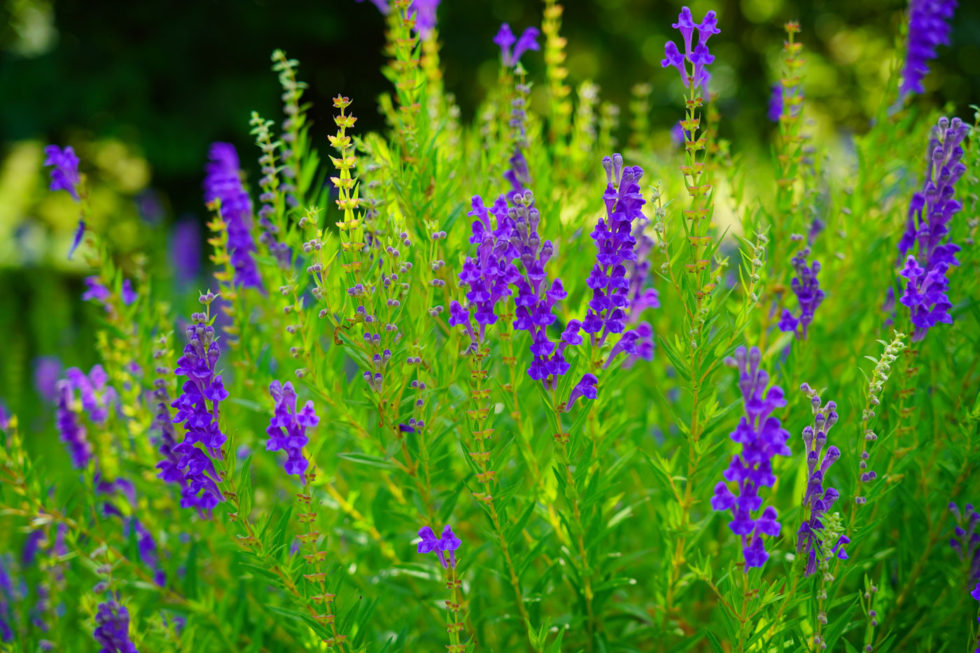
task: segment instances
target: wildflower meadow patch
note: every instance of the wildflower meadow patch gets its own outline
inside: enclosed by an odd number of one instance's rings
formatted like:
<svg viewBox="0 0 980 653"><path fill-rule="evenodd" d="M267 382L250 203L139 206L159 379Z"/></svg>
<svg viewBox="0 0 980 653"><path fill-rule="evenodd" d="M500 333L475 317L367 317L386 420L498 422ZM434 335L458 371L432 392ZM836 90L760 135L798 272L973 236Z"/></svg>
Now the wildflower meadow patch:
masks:
<svg viewBox="0 0 980 653"><path fill-rule="evenodd" d="M303 64L276 50L270 63L283 92L281 116L251 115L252 146L215 141L199 164L209 232L203 244L190 224L178 223L166 247L123 256L90 218L94 200L84 150L58 144L44 149L45 183L77 208L78 222L61 256L85 262L84 309L99 326L88 347L95 366L65 368L52 356L37 359L32 387L0 406L0 651L586 651L980 651L980 498L980 252L976 243L980 186L980 112L955 116L922 98L931 63L956 29L954 0L912 0L872 123L835 158L807 120L807 25L788 23L768 102L771 155L761 168L745 166L739 140L719 136L726 115L713 90L728 27L721 13L680 10L660 68L622 67L637 82L626 122L592 84L569 85L561 4L545 0L541 25L503 25L485 38L500 48L494 84L471 121L444 88L437 0L373 0L387 27L384 75L392 85L376 104L387 126L379 132L361 131L356 115L374 111L375 98L333 98L333 127L311 123ZM676 104L671 144L652 145L648 112L651 93ZM43 407L37 421L17 416L26 395Z"/></svg>

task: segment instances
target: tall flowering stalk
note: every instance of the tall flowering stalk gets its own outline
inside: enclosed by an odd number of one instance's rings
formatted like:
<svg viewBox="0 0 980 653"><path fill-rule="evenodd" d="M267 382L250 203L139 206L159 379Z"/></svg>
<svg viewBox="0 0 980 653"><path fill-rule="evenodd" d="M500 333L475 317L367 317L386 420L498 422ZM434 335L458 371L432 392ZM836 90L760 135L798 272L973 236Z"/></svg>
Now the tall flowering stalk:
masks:
<svg viewBox="0 0 980 653"><path fill-rule="evenodd" d="M663 68L672 67L677 70L686 88L686 118L680 123L684 137L686 163L682 168L686 187L692 201L690 208L683 210L684 218L691 223L686 229L691 250L686 269L694 281L694 294L695 302L693 331L691 342L695 348L706 318L705 303L714 286L709 261L706 257L712 241L709 232L713 207L712 187L707 176L706 152L707 143L698 110L704 106L704 97L710 77L707 67L715 60L708 50L707 43L710 37L719 33L715 11L708 11L701 23L695 23L689 9L684 7L673 27L681 33L685 49L683 54L672 40L665 44L665 58L660 62ZM698 44L693 46L693 33L698 31Z"/></svg>
<svg viewBox="0 0 980 653"><path fill-rule="evenodd" d="M467 414L474 445L468 452L481 492L474 492L474 497L484 505L494 529L507 569L517 608L523 620L530 625L517 570L505 533L506 524L498 509L501 499L495 496L495 489L499 481L491 460L494 432L488 423L492 408L491 388L487 382L490 372L488 366L492 362L490 344L487 339L487 328L497 324L505 308L503 303L513 294L510 285L524 280L513 261L519 252L514 244L516 225L511 211L502 197L488 210L479 195L471 199L472 209L468 215L474 217L469 242L476 246L476 257L466 257L458 277L461 286L466 288L467 309L454 300L450 304L449 326L462 327L470 341L465 350L469 371L469 401L471 408ZM510 325L500 325L501 332ZM524 197L519 192L514 197Z"/></svg>
<svg viewBox="0 0 980 653"><path fill-rule="evenodd" d="M754 346L748 353L744 347L739 347L727 364L737 366L745 414L730 438L743 446L741 453L733 457L731 463L724 473L725 480L737 484L738 494L733 494L725 482L718 482L710 503L715 511L731 511L733 519L729 524L732 533L740 537L746 573L751 567L762 567L769 557L762 539L764 535L776 538L781 530L776 510L768 505L758 517L752 515L762 507L763 501L758 492L761 487L772 487L777 480L772 471L772 459L777 455L788 456L792 454L786 443L790 434L781 425L779 419L771 416L775 409L785 406L782 389L775 385L767 389L768 374L760 368L761 354Z"/></svg>
<svg viewBox="0 0 980 653"><path fill-rule="evenodd" d="M238 156L233 145L226 143L214 143L211 148L204 183L206 203L218 202L221 217L227 229L228 254L235 271L235 286L262 288L262 284L253 257L255 247L251 232L252 205L249 197L243 186Z"/></svg>
<svg viewBox="0 0 980 653"><path fill-rule="evenodd" d="M950 268L959 265L955 255L960 248L952 242L944 242L949 232L949 223L963 205L954 198L956 182L965 174L966 166L961 162L964 152L962 144L970 128L958 118L941 118L932 132L928 149L927 168L922 190L914 194L909 208L907 226L898 246L901 255L907 255L905 265L900 274L906 281L905 290L899 301L909 308L914 329L912 335L913 342L922 340L930 328L939 323L952 323L953 319L948 311L953 306L947 295L948 287L947 274ZM917 256L908 253L917 245Z"/></svg>
<svg viewBox="0 0 980 653"><path fill-rule="evenodd" d="M717 270L712 270L710 258L715 247L710 231L713 208L713 191L707 163L708 153L707 130L701 121L710 74L707 67L714 61L707 44L710 37L719 33L715 11L708 11L700 24L695 22L688 7L684 7L672 26L680 32L684 48L683 53L673 41L666 42L662 67L676 69L685 88L685 119L679 123L684 149L684 163L681 167L685 186L691 201L689 207L683 210L684 255L680 256L668 255L663 268L683 305L686 321L683 342L688 349L686 374L690 380L691 418L686 430L687 448L687 466L683 494L676 492L680 507L665 596L662 627L666 628L674 611L675 591L685 563L687 540L695 501L694 488L701 451L699 444L709 417L704 406L702 385L707 383L716 363L704 366L706 353L701 345L705 326L712 308L711 297L717 285ZM683 274L675 274L672 263L675 259L684 261ZM665 244L668 235L662 229ZM696 46L694 40L695 30L698 34Z"/></svg>
<svg viewBox="0 0 980 653"><path fill-rule="evenodd" d="M820 397L806 383L800 388L810 400L814 416L814 423L805 427L803 433L808 474L806 489L803 501L804 517L797 534L797 553L806 557L805 575L810 576L816 572L818 563L835 554L838 559L848 558L842 546L850 541L845 535L839 535L832 545L827 540L825 530L825 517L839 497L838 491L825 483L829 467L841 457L841 451L832 444L824 451L829 432L838 420L835 403L831 401L822 405Z"/></svg>
<svg viewBox="0 0 980 653"><path fill-rule="evenodd" d="M229 396L216 369L220 352L214 328L210 323L208 313L196 313L192 315L193 324L185 330L188 341L174 371L175 376L185 377L180 396L170 405L177 411L172 421L184 423L185 433L183 441L172 448L173 453L180 456L176 463L171 456L158 463L161 478L166 481L180 483L182 488L182 507L208 512L225 499L217 486L220 478L211 458L221 458L226 437L219 425L220 403ZM216 297L210 293L201 298L207 307Z"/></svg>
<svg viewBox="0 0 980 653"><path fill-rule="evenodd" d="M309 399L302 408L297 408L297 396L291 382L283 384L274 380L268 389L275 403L274 413L267 429L268 438L266 448L270 451L284 451L288 454L283 466L287 474L298 476L303 481L303 490L296 495L303 508L298 516L306 531L297 536L305 550L304 559L314 571L304 574L304 579L316 587L316 593L308 597L308 609L316 622L329 628L332 637L326 640L328 647L337 646L342 652L347 647L347 636L339 633L332 607L336 595L327 591L326 581L327 575L322 566L328 552L319 549L318 544L321 534L316 528L317 515L310 486L316 478L316 467L311 465L304 452L304 448L308 442L306 431L320 423L313 402Z"/></svg>

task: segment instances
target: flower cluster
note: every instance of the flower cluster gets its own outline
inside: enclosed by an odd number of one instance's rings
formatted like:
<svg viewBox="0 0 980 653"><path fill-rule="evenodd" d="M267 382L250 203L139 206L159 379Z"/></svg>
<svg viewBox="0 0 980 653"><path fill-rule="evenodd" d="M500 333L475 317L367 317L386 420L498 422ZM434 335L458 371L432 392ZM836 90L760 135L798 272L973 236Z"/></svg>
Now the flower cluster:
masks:
<svg viewBox="0 0 980 653"><path fill-rule="evenodd" d="M830 429L835 425L838 419L835 402L831 401L821 405L821 399L805 382L800 389L809 397L814 415L814 423L805 427L802 434L805 448L808 476L803 503L804 509L809 511L809 516L801 523L797 536L797 553L807 556L806 576L816 573L818 562L835 554L838 559L848 559L843 546L851 541L845 536L839 535L828 555L824 548L825 525L823 519L840 495L835 488L823 485L831 465L840 458L842 452L835 446L831 445L824 451Z"/></svg>
<svg viewBox="0 0 980 653"><path fill-rule="evenodd" d="M178 410L172 421L185 423L185 439L171 449L179 458L175 464L171 457L159 462L160 476L164 481L180 483L182 488L181 506L209 510L223 500L216 482L218 475L213 463L206 453L194 445L201 443L214 455L218 455L226 438L218 426L219 403L229 396L215 370L220 351L216 341L214 328L206 323L205 314L194 314L194 324L187 329L188 342L174 372L178 376L187 377L182 387L182 394L170 405Z"/></svg>
<svg viewBox="0 0 980 653"><path fill-rule="evenodd" d="M129 614L125 607L114 600L110 600L99 604L96 615L96 628L93 634L96 642L102 646L99 653L139 653L129 637Z"/></svg>
<svg viewBox="0 0 980 653"><path fill-rule="evenodd" d="M529 50L537 51L541 48L537 42L540 32L536 27L527 27L518 39L516 38L508 24L503 23L493 41L501 49L501 59L504 66L510 68L517 66L522 55Z"/></svg>
<svg viewBox="0 0 980 653"><path fill-rule="evenodd" d="M282 384L278 381L273 381L268 390L275 401L275 409L267 431L269 437L266 448L269 451L286 451L285 472L302 477L309 464L303 453L303 448L307 443L306 429L317 425L319 421L312 401L307 401L302 409L297 410L297 396L291 383Z"/></svg>
<svg viewBox="0 0 980 653"><path fill-rule="evenodd" d="M807 246L790 259L796 273L791 283L791 287L798 300L800 315L797 319L788 309L784 309L778 326L781 331L796 333L799 327L798 339L806 339L808 327L812 321L816 310L825 297L825 293L820 287L817 276L820 270L820 264L815 259L809 267L805 258L811 253Z"/></svg>
<svg viewBox="0 0 980 653"><path fill-rule="evenodd" d="M726 481L738 483L738 495L733 494L725 482L719 482L715 487L711 505L715 511L731 510L733 519L729 524L731 531L741 538L743 554L746 568L763 566L768 557L762 539L763 535L778 536L781 530L776 510L768 505L757 519L751 515L762 507L762 500L757 491L763 486L772 487L776 480L772 472L772 458L777 455L788 456L792 454L786 443L790 434L781 425L779 419L771 416L772 411L785 405L782 389L775 385L766 390L769 375L758 367L762 356L755 346L748 353L743 346L735 351L734 359L726 359L727 365L737 365L739 372L739 387L742 394L745 413L730 438L743 446L741 454L734 456L731 463L724 473Z"/></svg>
<svg viewBox="0 0 980 653"><path fill-rule="evenodd" d="M921 340L929 329L938 323L952 323L952 317L948 312L952 305L947 296L948 282L946 275L949 268L959 264L954 255L960 248L952 242L942 243L949 231L948 224L962 206L954 197L954 185L964 174L966 167L961 161L964 153L962 143L970 128L957 118L950 120L943 117L933 129L929 145L927 171L922 190L914 194L909 210L906 230L898 246L900 253L907 256L905 266L900 273L907 281L900 302L910 309L912 323L917 328L911 339ZM908 253L917 243L918 249L917 256Z"/></svg>
<svg viewBox="0 0 980 653"><path fill-rule="evenodd" d="M980 516L972 504L966 504L964 513L960 512L956 504L951 502L949 508L956 522L954 537L950 539L950 546L958 555L963 563L968 566L968 579L971 583L980 582L980 533L977 532L977 528L980 523Z"/></svg>
<svg viewBox="0 0 980 653"><path fill-rule="evenodd" d="M44 150L45 157L44 166L52 166L50 191L64 190L68 192L76 202L82 201L79 194L80 176L78 171L79 159L70 145L60 149L57 145L47 145Z"/></svg>
<svg viewBox="0 0 980 653"><path fill-rule="evenodd" d="M674 41L668 41L665 46L665 57L661 62L662 68L674 67L679 73L685 86L692 85L705 90L710 77L706 67L716 59L708 51L707 42L710 37L719 33L715 11L708 11L700 24L694 22L690 9L684 6L679 15L677 23L671 25L680 32L684 40L685 50L682 55ZM695 28L698 32L699 38L697 46L692 47L692 39ZM687 63L693 65L693 72L689 74Z"/></svg>
<svg viewBox="0 0 980 653"><path fill-rule="evenodd" d="M472 209L468 215L476 218L472 224L472 234L468 242L477 246L476 258L467 257L458 276L461 285L468 289L466 296L473 313L472 317L479 325L479 336L475 335L471 322L470 312L454 300L450 307L450 326L463 326L469 334L473 343L482 341L485 327L497 322L496 306L502 298L512 295L508 285L518 282L520 275L512 260L517 257L517 251L511 241L514 236L514 223L510 216L506 201L501 196L490 210L486 208L481 197L472 197ZM494 217L496 228L491 224L490 215Z"/></svg>
<svg viewBox="0 0 980 653"><path fill-rule="evenodd" d="M461 546L461 542L453 532L450 526L446 524L440 538L436 537L431 527L426 526L419 530L418 534L421 539L417 549L418 553L437 553L443 568L456 567L455 551ZM447 560L444 553L449 552L449 560Z"/></svg>
<svg viewBox="0 0 980 653"><path fill-rule="evenodd" d="M237 153L233 145L219 142L211 145L204 184L206 202L220 201L220 214L227 226L229 255L236 274L235 283L241 286L261 288L262 284L253 257L255 246L251 232L251 222L252 208L251 201L243 186Z"/></svg>
<svg viewBox="0 0 980 653"><path fill-rule="evenodd" d="M512 250L521 263L522 268L514 284L518 293L515 298L516 318L513 325L515 329L529 332L532 337L531 352L534 358L527 371L531 379L544 381L551 376L556 384L558 377L565 374L570 368L563 354L565 347L582 342L578 332L580 324L573 320L568 323L559 343L552 342L547 334L547 327L557 319L552 309L557 302L566 298L567 294L560 279L554 279L549 286L544 267L555 250L550 240L542 242L537 231L540 215L533 202L533 194L529 190L522 193L513 193L510 198L512 205L508 210L508 215L513 225L509 239Z"/></svg>
<svg viewBox="0 0 980 653"><path fill-rule="evenodd" d="M608 182L603 197L607 218L600 218L591 235L598 249L597 258L587 282L593 294L581 329L590 334L593 344L601 346L609 335L624 333L631 308L631 298L640 301L642 305L636 307L637 314L647 306L659 305L655 290L651 296L643 287L649 267L649 261L640 260L639 274L633 274L638 271L637 240L634 236L648 221L641 210L645 202L640 191L639 181L644 171L639 167L623 166L622 156L616 155L602 159ZM652 331L647 324L644 328L625 333L615 347L606 364L622 351L634 356L639 355L647 359L652 358ZM638 341L642 343L641 349L636 348Z"/></svg>
<svg viewBox="0 0 980 653"><path fill-rule="evenodd" d="M904 98L913 93L925 93L922 81L929 71L928 63L937 57L936 49L940 45L948 45L951 30L950 23L957 4L957 0L911 0L909 9L908 38L906 60L902 72L902 81L899 91L900 97Z"/></svg>

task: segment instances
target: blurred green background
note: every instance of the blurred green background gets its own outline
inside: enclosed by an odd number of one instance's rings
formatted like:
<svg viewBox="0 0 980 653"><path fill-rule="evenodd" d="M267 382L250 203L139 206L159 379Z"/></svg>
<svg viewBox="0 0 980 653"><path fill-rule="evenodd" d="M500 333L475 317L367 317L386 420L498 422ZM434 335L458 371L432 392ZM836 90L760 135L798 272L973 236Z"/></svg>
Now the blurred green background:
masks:
<svg viewBox="0 0 980 653"><path fill-rule="evenodd" d="M279 119L279 87L268 58L275 47L300 60L300 77L309 83L315 139L323 150L332 123L329 98L339 93L353 97L359 130L382 129L375 98L390 88L381 73L384 21L374 5L350 0L227 0L118 2L5 0L0 4L0 329L0 398L27 418L41 410L30 401L34 360L41 355L58 355L67 365L91 366L94 308L79 303L85 264L64 260L78 212L66 193L49 193L41 162L44 143L73 144L90 179L94 227L109 239L124 263L139 249L165 253L150 259L152 276L173 283L165 252L176 220L204 223L201 184L209 143L220 139L236 144L248 171L258 168L247 124L250 110ZM897 64L903 38L906 4L896 0L807 0L696 1L690 6L698 19L709 9L717 10L722 34L711 41L714 55L712 90L718 93L722 117L721 136L734 140L733 151L765 157L774 127L765 119L770 86L778 77L784 21L800 20L805 47L807 112L821 134L842 136L862 132L882 101L886 80ZM630 88L639 81L651 83L651 142L662 142L682 111L676 73L660 69L664 40L677 38L671 27L681 4L641 0L567 0L563 19L572 87L591 79L600 85L602 98L621 106L620 142L625 142ZM509 22L516 32L540 23L543 3L530 0L443 0L438 16L446 85L468 121L497 76L498 50L491 40L502 21ZM941 106L970 119L969 104L980 102L980 3L970 0L957 8L950 47L942 47L925 82L928 94L914 101ZM531 79L543 90L543 63L539 53L523 58Z"/></svg>

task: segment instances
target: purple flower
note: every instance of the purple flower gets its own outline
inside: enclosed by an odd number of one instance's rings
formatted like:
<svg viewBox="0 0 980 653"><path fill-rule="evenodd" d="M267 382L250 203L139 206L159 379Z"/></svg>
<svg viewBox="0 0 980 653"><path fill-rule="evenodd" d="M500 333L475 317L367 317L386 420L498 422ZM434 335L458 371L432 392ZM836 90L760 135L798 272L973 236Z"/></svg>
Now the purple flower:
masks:
<svg viewBox="0 0 980 653"><path fill-rule="evenodd" d="M801 523L797 536L797 553L807 556L806 576L816 573L818 563L831 553L841 560L848 558L842 546L850 541L846 536L840 536L829 553L825 548L825 543L822 537L824 527L823 518L839 497L838 491L832 487L823 485L829 468L842 454L835 445L824 449L830 429L835 425L838 419L835 402L831 401L821 406L820 397L805 384L801 388L809 397L814 413L814 424L806 426L803 431L808 477L803 502L803 508L809 512L809 516Z"/></svg>
<svg viewBox="0 0 980 653"><path fill-rule="evenodd" d="M587 372L572 390L566 403L565 411L568 412L579 397L583 397L594 400L597 396L597 389L596 387L598 380L596 376Z"/></svg>
<svg viewBox="0 0 980 653"><path fill-rule="evenodd" d="M929 146L929 155L926 175L922 190L913 195L908 215L907 227L898 245L900 255L905 255L917 244L917 256L908 255L900 275L906 279L905 291L899 301L910 309L912 323L916 327L912 340L922 340L929 329L939 323L952 323L952 317L948 312L952 305L947 295L948 287L947 273L950 267L960 265L955 256L960 247L951 242L943 242L949 233L948 223L963 206L954 197L954 186L967 169L961 161L964 152L961 144L970 128L958 118L948 119L944 117L933 130Z"/></svg>
<svg viewBox="0 0 980 653"><path fill-rule="evenodd" d="M745 414L730 437L742 446L741 454L734 456L724 475L725 481L737 483L738 494L733 494L725 482L720 482L716 485L711 502L713 509L719 511L730 510L733 517L729 527L741 540L746 569L763 566L768 557L762 541L762 535L778 536L780 529L775 508L767 507L758 519L751 516L762 507L762 499L758 494L758 489L764 486L772 487L776 479L772 472L772 458L777 455L790 456L790 451L786 444L789 434L781 425L779 419L771 416L772 410L785 405L782 389L774 385L767 392L768 374L758 367L762 356L755 346L747 353L744 346L735 350L734 359L726 359L726 364L738 366L739 372L739 387L742 394Z"/></svg>
<svg viewBox="0 0 980 653"><path fill-rule="evenodd" d="M182 394L170 405L178 410L171 421L185 423L185 439L173 447L172 452L180 457L176 464L166 459L158 465L161 479L170 482L179 482L182 486L182 506L208 510L223 500L216 483L217 473L211 460L196 444L201 444L214 455L218 454L226 439L218 426L219 403L229 396L215 370L220 352L213 327L204 323L203 314L195 314L195 323L187 329L188 342L174 372L178 376L187 377L182 387Z"/></svg>
<svg viewBox="0 0 980 653"><path fill-rule="evenodd" d="M415 14L415 30L421 39L427 39L435 27L437 20L436 13L440 0L413 0L409 10L409 15Z"/></svg>
<svg viewBox="0 0 980 653"><path fill-rule="evenodd" d="M437 553L443 568L456 567L455 551L459 548L461 542L456 536L449 525L446 525L441 536L437 539L430 526L426 526L419 530L418 534L421 539L417 549L418 553ZM448 550L449 554L449 560L447 564L445 554Z"/></svg>
<svg viewBox="0 0 980 653"><path fill-rule="evenodd" d="M83 239L86 227L86 225L84 221L80 219L79 221L74 235L72 244L67 255L67 259L71 260L75 252L81 243Z"/></svg>
<svg viewBox="0 0 980 653"><path fill-rule="evenodd" d="M92 448L86 437L86 430L78 423L76 415L72 408L74 401L74 394L71 382L67 380L60 380L56 386L58 394L57 413L57 426L61 440L65 443L69 451L73 465L77 469L85 469L92 457Z"/></svg>
<svg viewBox="0 0 980 653"><path fill-rule="evenodd" d="M951 28L950 22L957 5L957 0L910 0L907 53L899 93L901 100L913 93L925 93L922 80L929 71L928 65L931 60L936 58L938 45L949 45Z"/></svg>
<svg viewBox="0 0 980 653"><path fill-rule="evenodd" d="M63 150L55 145L47 145L44 150L46 157L44 166L52 166L50 191L64 190L68 192L76 202L80 202L78 187L80 183L80 179L78 170L79 160L71 146L66 146Z"/></svg>
<svg viewBox="0 0 980 653"><path fill-rule="evenodd" d="M639 167L624 166L621 154L602 159L607 178L607 187L603 196L607 217L599 219L591 235L598 250L595 264L586 282L593 294L583 324L583 330L591 335L593 345L601 346L610 334L623 334L612 350L606 362L607 367L621 351L633 357L638 356L637 342L644 338L643 357L652 357L652 329L647 325L640 331L626 329L628 315L633 320L646 308L660 305L657 293L651 288L644 289L649 270L649 263L646 259L653 242L643 235L643 228L649 221L641 210L645 202L640 191L639 181L644 171Z"/></svg>
<svg viewBox="0 0 980 653"><path fill-rule="evenodd" d="M784 310L778 326L784 332L796 332L798 326L801 328L797 338L806 339L808 327L814 317L815 311L825 297L825 293L820 288L817 276L820 270L820 263L815 261L808 268L806 259L810 252L808 246L796 254L791 261L797 275L791 282L791 287L797 298L800 309L800 317L796 319L789 310Z"/></svg>
<svg viewBox="0 0 980 653"><path fill-rule="evenodd" d="M269 389L275 403L274 414L267 429L268 439L266 449L270 451L286 451L285 471L289 474L294 474L302 478L309 464L303 453L303 448L308 442L305 430L318 424L319 420L312 401L307 401L303 408L297 412L297 396L291 383L287 382L283 385L278 381L273 381Z"/></svg>
<svg viewBox="0 0 980 653"><path fill-rule="evenodd" d="M233 145L219 142L211 145L204 184L206 202L220 201L220 212L228 230L228 246L230 259L235 271L235 283L239 286L261 288L262 286L253 257L255 246L250 230L252 210L251 201L243 186L238 156Z"/></svg>
<svg viewBox="0 0 980 653"><path fill-rule="evenodd" d="M697 87L705 89L710 77L706 66L714 62L714 56L708 51L707 42L710 36L721 33L717 26L716 13L710 10L700 24L695 23L689 8L683 7L678 18L678 22L671 25L680 31L684 42L685 49L683 55L675 43L669 40L665 45L665 58L660 62L663 68L674 67L679 73L685 86L692 83ZM698 44L692 47L692 39L695 29L699 35ZM688 62L693 66L693 75L689 75Z"/></svg>
<svg viewBox="0 0 980 653"><path fill-rule="evenodd" d="M119 604L114 599L100 604L97 609L96 620L96 628L93 634L96 641L101 646L100 653L139 653L129 638L129 614L125 607Z"/></svg>
<svg viewBox="0 0 980 653"><path fill-rule="evenodd" d="M500 47L503 66L510 68L517 65L523 53L529 50L539 50L540 46L536 43L540 33L536 27L527 27L519 38L515 37L507 23L503 23L494 39L494 43Z"/></svg>

